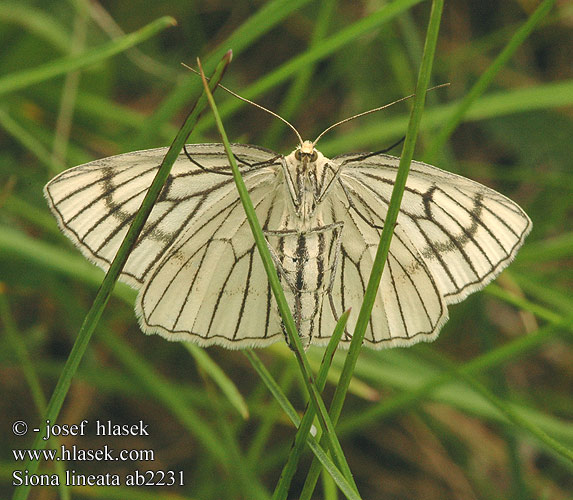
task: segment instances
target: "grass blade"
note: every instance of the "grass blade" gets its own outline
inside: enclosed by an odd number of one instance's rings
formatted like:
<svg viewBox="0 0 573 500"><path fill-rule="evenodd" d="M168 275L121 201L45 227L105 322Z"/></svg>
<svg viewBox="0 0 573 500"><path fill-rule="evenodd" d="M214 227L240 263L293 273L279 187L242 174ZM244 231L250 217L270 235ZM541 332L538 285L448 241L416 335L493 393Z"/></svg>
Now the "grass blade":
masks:
<svg viewBox="0 0 573 500"><path fill-rule="evenodd" d="M569 461L573 464L573 451L565 446L555 439L550 436L539 427L516 411L510 406L492 393L489 389L479 382L473 377L464 371L452 368L456 374L494 406L511 422L518 428L530 434L535 437L546 446Z"/></svg>
<svg viewBox="0 0 573 500"><path fill-rule="evenodd" d="M328 57L352 42L384 25L408 9L421 2L421 0L399 0L387 4L382 8L363 18L323 40L314 47L286 62L241 92L242 96L249 99L254 99L269 90L276 87L286 80L297 74L309 66ZM227 118L244 105L242 101L232 100L221 105L220 113L222 118ZM198 126L198 131L210 127L211 123L207 120Z"/></svg>
<svg viewBox="0 0 573 500"><path fill-rule="evenodd" d="M330 449L338 466L344 473L347 480L353 482L352 475L345 458L324 404L315 383L311 369L307 359L290 310L283 291L261 227L235 159L231 150L229 142L212 96L199 61L198 62L204 87L220 134L231 165L235 182L260 256L280 312L283 323L288 335L291 346L295 354L303 379L311 400L316 410Z"/></svg>
<svg viewBox="0 0 573 500"><path fill-rule="evenodd" d="M146 360L142 360L136 352L110 332L106 332L102 337L104 342L121 362L134 376L158 401L162 402L187 430L223 467L232 478L240 483L245 495L253 499L268 499L268 494L264 489L254 471L248 468L246 463L240 456L235 460L228 447L233 445L216 431L207 417L199 413L187 402L181 398L176 388L155 371L154 367L149 365Z"/></svg>
<svg viewBox="0 0 573 500"><path fill-rule="evenodd" d="M426 159L430 163L435 160L438 152L462 120L468 110L490 85L497 74L507 63L515 52L549 12L556 2L556 0L544 0L536 10L523 25L514 35L504 49L498 56L488 69L481 76L470 90L456 109L451 117L442 128L425 155Z"/></svg>
<svg viewBox="0 0 573 500"><path fill-rule="evenodd" d="M11 311L4 285L0 283L0 318L8 345L11 349L22 367L22 370L34 402L39 414L45 413L47 403L42 389L39 376L37 370L32 361L25 343L22 336L18 330ZM69 488L65 481L61 481L59 487L60 500L70 500ZM61 479L65 477L65 462L57 461L55 464L55 469ZM56 445L59 445L59 439L56 438Z"/></svg>
<svg viewBox="0 0 573 500"><path fill-rule="evenodd" d="M301 420L296 411L266 368L260 360L252 350L243 351L271 393L275 398L285 413L289 417L296 427L300 428L301 424ZM315 438L308 435L306 441L318 460L333 479L348 499L359 500L360 496L356 492L353 486L350 485L345 478L317 442Z"/></svg>
<svg viewBox="0 0 573 500"><path fill-rule="evenodd" d="M113 56L129 48L150 38L167 27L175 25L175 19L166 16L158 19L137 31L85 53L60 59L35 68L23 71L0 78L0 96L7 93L22 89L45 80L77 70Z"/></svg>
<svg viewBox="0 0 573 500"><path fill-rule="evenodd" d="M289 122L294 114L304 102L311 79L314 73L316 64L309 64L298 72L281 104L277 114ZM337 0L325 0L320 3L320 7L310 41L309 49L316 47L325 36L337 4ZM282 134L284 125L281 121L274 121L263 136L262 143L271 148L277 143Z"/></svg>
<svg viewBox="0 0 573 500"><path fill-rule="evenodd" d="M114 286L129 255L130 251L143 227L156 201L169 174L171 168L183 147L184 142L196 123L200 113L206 105L206 99L203 94L190 113L171 146L163 161L161 166L141 205L127 234L102 283L91 308L86 316L48 405L44 419L55 422L57 418L73 377L86 350L92 335L110 296ZM230 61L230 51L219 64L212 78L212 84L215 89ZM13 500L22 500L27 499L31 486L19 486L13 495ZM44 430L37 434L32 447L39 450L44 448L47 442L43 439ZM36 472L39 465L38 461L29 461L24 467L32 474Z"/></svg>
<svg viewBox="0 0 573 500"><path fill-rule="evenodd" d="M234 383L216 363L211 358L204 349L193 343L187 342L183 342L184 346L194 358L196 362L209 376L219 387L228 400L241 416L244 419L249 418L249 411L245 400Z"/></svg>
<svg viewBox="0 0 573 500"><path fill-rule="evenodd" d="M362 305L340 379L336 389L330 409L330 415L333 422L337 422L341 412L348 388L360 351L382 274L389 250L394 228L398 215L411 161L413 157L414 149L431 73L443 7L443 0L434 0L432 6L423 55L418 77L415 97L401 157L398 171L380 241ZM312 465L306 480L301 499L310 499L320 471L316 461Z"/></svg>
<svg viewBox="0 0 573 500"><path fill-rule="evenodd" d="M315 415L314 408L308 404L306 410L296 433L294 442L274 492L273 496L273 500L282 500L287 498L288 493L292 479L296 471L296 468L309 434ZM350 311L346 311L338 321L332 336L325 350L319 371L316 379L316 383L319 391L323 391L335 351L344 332Z"/></svg>
<svg viewBox="0 0 573 500"><path fill-rule="evenodd" d="M519 113L526 113L530 111L564 107L573 105L573 80L544 83L531 87L517 88L489 93L481 96L475 105L471 107L463 117L464 122L474 122ZM408 122L408 117L401 115L389 117L382 123L365 124L356 131L351 130L333 139L326 138L321 141L321 150L326 151L333 151L337 153L347 150L352 147L356 148L373 144L380 144L403 135L403 131ZM454 111L464 100L437 105L426 109L421 124L421 130L429 131L441 129ZM527 250L527 245L520 253Z"/></svg>
<svg viewBox="0 0 573 500"><path fill-rule="evenodd" d="M429 379L418 385L412 385L400 387L403 392L393 397L371 406L364 411L345 419L337 428L340 435L346 435L356 429L360 429L385 419L389 419L399 413L404 412L432 398L432 394L444 385L456 382L459 377L455 372L448 370ZM474 375L519 359L534 350L542 347L554 340L560 328L568 328L571 332L571 320L556 326L546 326L534 333L520 337L472 360L457 368L458 371ZM552 426L554 436L559 422L553 420L550 426L544 425L545 429L550 432ZM570 439L572 433L559 435L564 439ZM457 407L463 409L459 404ZM541 421L536 424L540 425Z"/></svg>
<svg viewBox="0 0 573 500"><path fill-rule="evenodd" d="M305 5L311 0L273 0L262 4L260 9L204 58L207 70L213 67L214 63L221 58L227 47L231 47L237 56L267 32L293 12ZM155 135L157 130L169 121L188 101L200 87L200 83L195 77L190 75L185 83L174 90L170 96L163 102L161 106L146 123L136 140L137 149L146 146Z"/></svg>

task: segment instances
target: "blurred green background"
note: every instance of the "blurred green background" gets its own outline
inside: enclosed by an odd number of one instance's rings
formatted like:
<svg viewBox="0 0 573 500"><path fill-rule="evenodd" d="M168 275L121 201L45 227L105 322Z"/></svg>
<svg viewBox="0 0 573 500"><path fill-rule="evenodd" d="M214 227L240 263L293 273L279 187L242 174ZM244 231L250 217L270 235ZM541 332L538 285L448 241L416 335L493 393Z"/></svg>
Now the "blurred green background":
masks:
<svg viewBox="0 0 573 500"><path fill-rule="evenodd" d="M239 0L106 2L5 0L0 5L0 230L0 498L12 496L12 472L23 465L14 461L13 449L31 447L33 436L14 436L11 425L18 420L37 426L103 275L86 261L60 233L42 197L42 186L59 171L93 159L169 144L201 87L199 79L180 66L200 56L209 70L230 47L235 57L225 76L225 85L283 115L309 140L335 121L413 93L431 3L412 0L380 1ZM573 177L573 5L565 0L555 3L522 44L513 39L541 3L532 0L484 1L461 0L445 3L432 84L450 82L450 87L429 93L416 157L486 184L518 202L533 219L533 230L516 260L495 283L451 309L451 318L435 344L378 352L363 350L339 425L339 436L363 499L566 499L573 495L572 463L525 427L508 422L498 408L450 370L454 365L480 382L497 401L571 450L573 446L571 389L573 385L572 209ZM184 486L135 488L32 488L29 498L174 499L270 498L294 437L294 429L241 351L196 348L141 334L132 309L134 292L118 285L73 381L58 422L73 424L85 419L148 424L150 436L101 438L93 433L59 442L80 448L153 449L154 462L71 462L68 467L84 474L154 470L184 471ZM324 136L318 148L326 155L383 149L405 134L410 103L401 103L387 110L348 123ZM230 140L265 146L287 155L297 144L293 132L268 115L219 91L216 95ZM305 392L292 354L284 344L257 352L299 412L304 410ZM454 109L466 96L475 98L446 143L438 142ZM211 118L206 114L190 141L219 141ZM312 456L304 455L289 498L297 498ZM328 480L322 481L312 498L343 498ZM328 403L344 356L337 356L324 397ZM517 49L495 67L496 59L513 41ZM178 26L159 26L162 15L175 17ZM318 363L322 349L310 348L308 357ZM40 472L54 473L54 463L41 463Z"/></svg>

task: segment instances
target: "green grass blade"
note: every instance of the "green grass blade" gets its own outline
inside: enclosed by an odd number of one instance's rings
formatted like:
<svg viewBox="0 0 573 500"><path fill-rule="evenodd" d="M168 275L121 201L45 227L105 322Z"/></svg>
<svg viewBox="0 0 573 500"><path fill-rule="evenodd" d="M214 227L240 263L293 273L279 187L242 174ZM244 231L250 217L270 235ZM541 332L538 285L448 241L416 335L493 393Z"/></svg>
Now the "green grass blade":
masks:
<svg viewBox="0 0 573 500"><path fill-rule="evenodd" d="M275 399L288 417L294 424L297 428L300 424L300 418L297 412L288 399L278 384L252 349L245 349L243 352L257 372Z"/></svg>
<svg viewBox="0 0 573 500"><path fill-rule="evenodd" d="M236 409L243 419L249 418L249 412L247 404L237 387L233 382L223 371L209 356L204 349L193 343L187 342L183 342L184 346L194 358L196 362L209 376L218 386L234 408Z"/></svg>
<svg viewBox="0 0 573 500"><path fill-rule="evenodd" d="M517 32L513 36L510 41L487 70L481 76L470 90L456 109L451 117L441 129L439 133L429 148L425 156L426 160L431 163L435 160L439 151L462 120L463 117L469 109L491 84L499 71L503 68L518 49L554 6L557 0L544 0L535 11Z"/></svg>
<svg viewBox="0 0 573 500"><path fill-rule="evenodd" d="M492 284L484 290L489 294L514 305L519 308L530 312L534 314L538 317L547 321L555 325L562 322L562 317L557 313L539 304L533 303L506 290L495 284Z"/></svg>
<svg viewBox="0 0 573 500"><path fill-rule="evenodd" d="M415 144L426 96L426 91L429 84L443 7L443 0L435 0L432 5L422 60L419 72L414 101L396 179L392 194L381 237L361 308L341 376L334 395L330 409L330 415L334 424L338 421L360 351L388 253L394 228L398 215L411 161L413 157ZM319 475L319 467L313 464L310 470L300 499L310 499Z"/></svg>
<svg viewBox="0 0 573 500"><path fill-rule="evenodd" d="M34 366L23 338L17 330L16 322L14 320L6 294L5 287L0 282L0 325L3 325L3 330L8 343L20 365L39 415L44 414L47 403L42 389L36 367ZM59 490L59 495L62 500L70 500L69 488L64 481L60 481ZM56 471L61 479L65 477L65 462L61 461L57 461L54 465ZM56 446L59 446L59 439L55 438Z"/></svg>
<svg viewBox="0 0 573 500"><path fill-rule="evenodd" d="M273 500L283 500L287 498L288 493L292 479L296 471L297 465L308 437L315 415L314 408L308 404L306 410L298 428L293 445L292 446L287 461L284 466L278 483L273 494ZM328 372L330 368L335 351L344 332L350 311L346 311L338 321L332 336L325 350L316 380L318 390L322 392L326 383Z"/></svg>
<svg viewBox="0 0 573 500"><path fill-rule="evenodd" d="M41 162L45 164L52 173L56 174L63 170L64 166L61 162L53 158L48 149L38 140L24 127L17 122L5 109L0 108L0 126L9 134L14 138L25 148L33 153Z"/></svg>
<svg viewBox="0 0 573 500"><path fill-rule="evenodd" d="M573 253L573 232L565 232L563 234L546 239L530 243L518 253L518 261L521 263L529 263L533 264L541 261L548 261L569 258ZM573 94L573 85L570 90Z"/></svg>
<svg viewBox="0 0 573 500"><path fill-rule="evenodd" d="M560 442L550 436L527 418L517 412L510 406L495 395L472 376L460 370L455 369L456 374L500 411L514 426L532 435L555 452L568 460L573 464L573 451L560 443Z"/></svg>
<svg viewBox="0 0 573 500"><path fill-rule="evenodd" d="M382 8L346 27L326 38L309 50L291 59L249 87L241 91L242 96L252 100L267 91L277 86L310 65L326 58L345 46L385 24L413 6L421 2L421 0L398 0L387 4ZM227 118L243 106L245 102L232 100L221 105L220 114L223 119ZM198 126L198 131L202 131L211 126L210 120L208 120Z"/></svg>
<svg viewBox="0 0 573 500"><path fill-rule="evenodd" d="M343 435L355 429L359 429L381 420L390 418L398 413L403 412L427 400L437 390L442 386L455 381L457 376L454 372L446 372L431 378L417 387L408 389L398 395L371 406L358 414L346 419L337 427ZM555 338L556 326L546 326L536 332L519 338L505 344L464 364L458 370L470 374L477 374L519 358L530 352L543 346Z"/></svg>
<svg viewBox="0 0 573 500"><path fill-rule="evenodd" d="M163 379L147 361L143 359L125 343L109 332L102 336L104 342L121 362L152 395L173 413L190 434L196 438L206 450L222 464L228 474L240 482L246 495L250 498L269 498L254 471L248 468L246 462L241 459L235 461L229 451L230 443L222 436L207 422L207 418L196 412L191 405L183 400L174 386Z"/></svg>
<svg viewBox="0 0 573 500"><path fill-rule="evenodd" d="M0 20L3 24L7 24L11 23L19 26L24 30L32 34L57 48L59 50L67 53L70 49L70 38L64 27L54 18L46 12L18 2L6 2L0 3Z"/></svg>
<svg viewBox="0 0 573 500"><path fill-rule="evenodd" d="M39 378L30 357L22 337L18 334L16 325L10 309L4 285L0 283L0 316L3 327L8 343L22 367L22 371L29 387L34 403L40 414L44 411L47 404L40 382Z"/></svg>
<svg viewBox="0 0 573 500"><path fill-rule="evenodd" d="M48 405L44 420L56 421L73 377L86 350L92 335L110 296L114 286L129 255L130 251L143 227L164 184L174 163L183 147L185 141L198 119L200 113L206 105L206 99L203 94L190 113L171 146L130 227L102 283L91 308L86 316ZM212 84L215 88L230 60L230 52L218 66L212 78ZM31 486L19 486L13 495L13 500L25 500L28 496ZM41 449L45 448L44 431L36 435L32 448ZM32 475L37 470L39 465L38 461L27 462L25 467Z"/></svg>
<svg viewBox="0 0 573 500"><path fill-rule="evenodd" d="M103 342L126 369L130 373L146 388L148 392L167 407L178 419L184 428L200 442L202 446L218 460L225 468L229 469L233 467L226 452L226 445L217 434L193 408L181 399L179 393L151 365L122 340L116 337L112 332L104 331L101 337Z"/></svg>
<svg viewBox="0 0 573 500"><path fill-rule="evenodd" d="M204 67L208 72L222 56L229 46L237 56L276 25L282 21L289 15L309 2L311 0L273 0L262 4L260 9L255 13L242 25L238 28L214 50L203 58L205 62ZM156 131L170 120L189 100L196 93L200 91L201 83L194 75L189 75L181 86L175 89L154 114L146 123L136 140L137 149L144 147L149 144L149 140L156 135Z"/></svg>
<svg viewBox="0 0 573 500"><path fill-rule="evenodd" d="M0 96L14 91L19 90L46 80L90 65L113 56L127 49L152 37L164 29L175 24L174 18L169 17L162 17L135 32L79 55L67 57L50 62L44 65L0 78Z"/></svg>
<svg viewBox="0 0 573 500"><path fill-rule="evenodd" d="M433 1L423 58L419 74L414 103L400 161L398 172L383 229L380 242L366 291L364 301L358 317L351 344L340 381L332 403L331 411L337 421L354 368L375 300L385 263L389 250L394 228L400 208L401 201L409 171L409 166L413 156L415 143L425 101L426 91L430 77L443 5L443 0Z"/></svg>
<svg viewBox="0 0 573 500"><path fill-rule="evenodd" d="M315 64L309 64L298 72L279 108L277 114L289 122L295 112L304 103L313 74ZM318 12L316 21L313 27L313 31L310 42L310 49L316 47L325 36L338 0L323 0L320 4L320 11ZM278 141L284 130L284 122L277 120L272 123L266 133L265 133L261 142L265 147L272 148Z"/></svg>
<svg viewBox="0 0 573 500"><path fill-rule="evenodd" d="M570 290L566 287L561 290L547 282L540 282L536 279L529 276L520 274L513 277L517 284L529 297L541 303L549 306L560 313L565 314L573 310L573 298L571 297ZM541 263L544 260L540 259Z"/></svg>
<svg viewBox="0 0 573 500"><path fill-rule="evenodd" d="M225 131L215 103L208 86L204 73L200 67L201 75L206 93L233 172L233 176L260 256L274 296L277 303L284 326L289 338L290 345L293 350L298 363L304 383L308 391L310 399L315 407L319 420L336 463L343 472L347 480L353 482L352 475L345 458L322 399L316 385L290 310L283 291L261 227L256 215L254 208L234 157Z"/></svg>
<svg viewBox="0 0 573 500"><path fill-rule="evenodd" d="M517 88L495 92L481 96L463 117L464 122L474 122L511 114L569 106L573 106L573 79L541 84L531 87ZM339 135L334 139L327 139L321 140L321 150L338 153L345 152L349 149L381 143L401 136L408 123L408 117L402 115L394 117L388 117L381 123L366 124L355 131L351 130L343 135ZM430 131L442 128L454 111L464 100L443 104L425 110L421 125L421 130Z"/></svg>
<svg viewBox="0 0 573 500"><path fill-rule="evenodd" d="M62 252L62 250L44 242L29 237L19 231L4 225L0 225L0 248L2 257L11 256L25 260L46 270L54 270L62 275L77 279L96 287L101 284L104 273L99 269L91 265L84 259L76 254ZM114 294L129 302L133 303L134 291L124 283L118 283L114 290Z"/></svg>
<svg viewBox="0 0 573 500"><path fill-rule="evenodd" d="M296 411L266 368L255 353L248 348L244 353L278 403L297 428L300 428L301 420ZM359 500L360 496L356 492L353 486L352 487L317 442L315 438L308 435L306 441L318 460L333 479L348 499Z"/></svg>
<svg viewBox="0 0 573 500"><path fill-rule="evenodd" d="M68 72L65 76L59 106L59 110L55 126L54 137L52 148L52 158L61 162L64 162L67 156L73 119L80 82L80 71L76 71ZM85 50L88 22L88 10L86 5L82 4L77 6L71 43L72 44L71 53L72 56L81 55Z"/></svg>

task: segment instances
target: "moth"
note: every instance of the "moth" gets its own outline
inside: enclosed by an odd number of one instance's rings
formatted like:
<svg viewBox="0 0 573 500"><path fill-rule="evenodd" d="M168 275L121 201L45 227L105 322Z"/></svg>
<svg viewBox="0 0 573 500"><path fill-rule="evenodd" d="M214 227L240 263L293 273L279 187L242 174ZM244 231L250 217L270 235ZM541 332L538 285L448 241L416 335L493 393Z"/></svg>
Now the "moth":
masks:
<svg viewBox="0 0 573 500"><path fill-rule="evenodd" d="M218 344L228 348L262 347L284 338L282 323L234 183L222 144L189 144L177 159L160 196L119 278L138 291L135 309L142 331L176 341L193 341L203 346ZM233 144L232 150L252 200L304 346L327 344L339 315L350 307L359 311L386 215L400 158L381 153L350 153L329 159L316 149L316 143L299 138L299 145L287 157L254 145ZM518 205L498 192L471 180L414 160L411 168L391 246L363 343L377 349L434 340L448 317L448 307L488 284L512 261L532 226L530 219ZM61 229L90 261L107 271L168 149L158 148L103 158L62 172L45 186L44 195ZM357 314L351 315L340 345L349 345Z"/></svg>

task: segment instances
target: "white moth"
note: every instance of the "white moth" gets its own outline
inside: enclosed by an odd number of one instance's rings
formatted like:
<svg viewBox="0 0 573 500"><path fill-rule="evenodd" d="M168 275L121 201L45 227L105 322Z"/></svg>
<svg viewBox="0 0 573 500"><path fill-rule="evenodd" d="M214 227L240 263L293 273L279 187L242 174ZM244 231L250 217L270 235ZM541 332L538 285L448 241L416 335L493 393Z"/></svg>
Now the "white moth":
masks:
<svg viewBox="0 0 573 500"><path fill-rule="evenodd" d="M218 344L228 348L263 347L283 338L284 333L278 312L221 144L194 144L179 155L166 184L119 278L139 291L135 308L143 332L159 334L170 340L194 341L203 346ZM399 159L385 154L346 154L329 159L316 150L313 142L304 141L286 157L256 146L233 144L233 149L268 243L303 345L327 343L341 312L353 308L341 345L349 344L381 234L397 170ZM493 190L468 179L420 162L412 162L401 209L364 343L376 349L433 340L448 317L447 306L484 287L510 263L532 227L530 219L517 204ZM62 231L93 262L107 271L168 148L132 152L95 161L65 171L46 184L45 195Z"/></svg>

